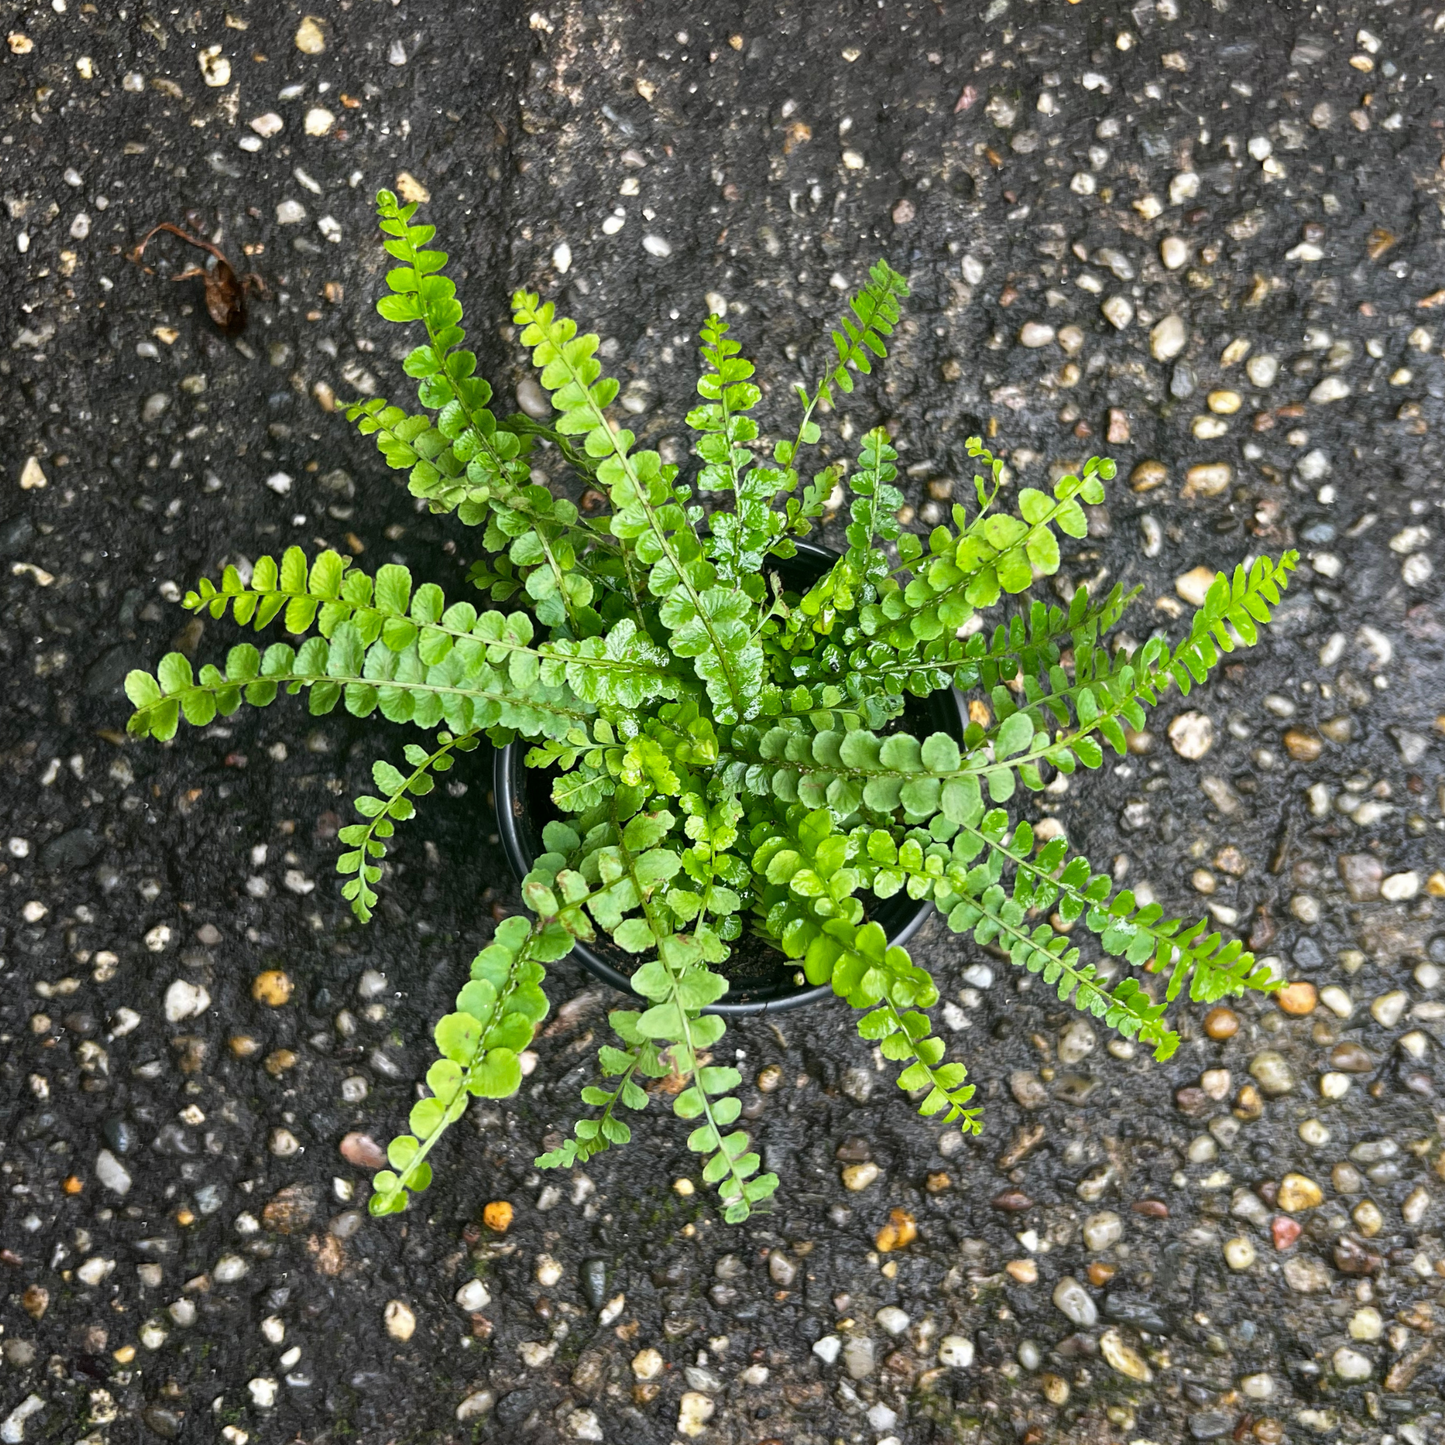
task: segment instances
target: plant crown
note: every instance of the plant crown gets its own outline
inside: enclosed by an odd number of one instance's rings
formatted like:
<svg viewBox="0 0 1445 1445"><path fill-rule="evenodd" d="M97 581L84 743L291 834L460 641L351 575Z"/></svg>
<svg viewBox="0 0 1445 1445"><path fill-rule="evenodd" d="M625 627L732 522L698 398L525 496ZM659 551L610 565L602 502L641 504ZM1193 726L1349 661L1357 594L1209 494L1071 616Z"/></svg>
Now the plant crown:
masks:
<svg viewBox="0 0 1445 1445"><path fill-rule="evenodd" d="M1218 574L1179 643L1107 644L1130 596L1078 588L1065 608L1022 596L1060 566L1060 538L1081 538L1115 465L1097 457L1047 490L1008 490L1003 466L974 438L975 502L923 538L901 527L896 452L884 427L866 432L855 462L802 471L825 414L883 357L909 287L881 260L832 333L833 351L811 389L799 384L797 429L763 455L753 368L719 315L703 323L692 483L607 416L619 384L602 373L598 339L524 289L513 296L513 320L556 410L550 425L493 411L433 229L384 190L377 199L391 269L380 315L424 333L403 367L417 382L418 410L372 398L345 411L430 508L478 529L485 557L469 573L480 601L454 600L391 563L369 576L329 549L309 560L299 547L200 583L183 605L261 631L278 622L292 640L239 646L197 673L179 652L127 677L132 732L170 739L177 728L305 690L312 715L337 708L416 726L429 741L404 745L405 769L379 760L337 863L356 916L370 918L389 838L461 752L526 738L528 766L554 769L557 812L521 892L530 916L502 921L434 1034L439 1057L369 1196L372 1213L396 1213L431 1180L431 1152L471 1096L504 1097L520 1087L520 1058L546 1013L544 968L601 931L639 961L631 982L642 1006L610 1014L615 1040L598 1051L602 1082L581 1091L591 1111L539 1166L571 1166L630 1138L622 1113L647 1106L647 1080L682 1076L672 1102L729 1221L742 1221L777 1188L738 1122L738 1070L712 1061L725 1023L706 1007L726 995L729 948L750 928L859 1011L858 1032L881 1048L921 1111L979 1130L965 1069L931 1028L936 982L868 916L868 899L932 900L952 930L1001 951L1076 1006L1166 1058L1178 1045L1164 1012L1182 994L1205 1003L1275 982L1238 943L1117 889L1059 836L1041 837L1008 807L1058 774L1098 768L1169 688L1187 695L1229 651L1253 645L1297 562L1294 551ZM803 595L784 594L767 559L790 556L841 486L851 492L845 554ZM978 694L966 728L916 737L904 724L906 702L952 686ZM534 479L534 455L544 443L607 508L591 514ZM1095 935L1104 960L1085 963L1074 924Z"/></svg>

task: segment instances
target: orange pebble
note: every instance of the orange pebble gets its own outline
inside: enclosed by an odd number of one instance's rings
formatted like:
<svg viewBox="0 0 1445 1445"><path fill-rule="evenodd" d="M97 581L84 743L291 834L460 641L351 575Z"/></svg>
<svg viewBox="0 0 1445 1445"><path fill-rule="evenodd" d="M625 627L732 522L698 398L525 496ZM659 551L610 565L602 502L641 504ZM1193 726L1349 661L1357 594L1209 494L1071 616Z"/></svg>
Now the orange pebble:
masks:
<svg viewBox="0 0 1445 1445"><path fill-rule="evenodd" d="M875 1235L875 1246L879 1252L889 1252L906 1247L917 1237L917 1229L913 1216L905 1210L895 1209L891 1211L889 1223L883 1226Z"/></svg>
<svg viewBox="0 0 1445 1445"><path fill-rule="evenodd" d="M83 1182L78 1176L72 1175L63 1180L62 1188L66 1194L73 1195L80 1193L84 1187Z"/></svg>
<svg viewBox="0 0 1445 1445"><path fill-rule="evenodd" d="M514 1214L513 1206L508 1201L492 1201L485 1206L483 1212L483 1220L487 1227L499 1233L505 1233L512 1222Z"/></svg>
<svg viewBox="0 0 1445 1445"><path fill-rule="evenodd" d="M293 989L293 982L286 973L280 970L268 970L256 975L252 985L252 997L257 1001L273 1007L279 1007L285 1004L291 996Z"/></svg>
<svg viewBox="0 0 1445 1445"><path fill-rule="evenodd" d="M1313 1012L1317 1003L1317 991L1314 985L1306 981L1297 981L1285 985L1276 996L1276 1001L1281 1010L1288 1014L1296 1016L1306 1016Z"/></svg>

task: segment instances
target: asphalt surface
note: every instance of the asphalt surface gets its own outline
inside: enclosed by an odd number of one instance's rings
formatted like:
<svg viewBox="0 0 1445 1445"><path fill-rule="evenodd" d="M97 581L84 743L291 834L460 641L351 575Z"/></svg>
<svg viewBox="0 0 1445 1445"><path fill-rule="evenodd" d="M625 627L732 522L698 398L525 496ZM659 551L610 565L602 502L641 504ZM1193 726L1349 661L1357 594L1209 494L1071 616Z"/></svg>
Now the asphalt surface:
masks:
<svg viewBox="0 0 1445 1445"><path fill-rule="evenodd" d="M1442 1434L1440 1081L1445 695L1440 429L1445 419L1445 9L1417 4L970 4L452 7L347 3L150 7L5 5L0 132L0 678L0 1441L420 1441L851 1442L1260 1440L1435 1441ZM882 254L915 291L888 367L830 417L825 448L895 425L915 527L970 493L964 439L982 430L1025 484L1107 450L1120 476L1052 586L1142 584L1124 631L1183 626L1192 570L1297 545L1306 560L1268 638L1188 699L1167 698L1135 754L1038 802L1096 862L1181 914L1207 908L1309 990L1237 1004L1233 1036L1179 1007L1180 1052L1165 1066L1119 1048L999 961L930 923L915 952L941 979L943 1030L988 1111L976 1141L914 1116L840 1004L731 1028L750 1126L783 1182L774 1214L723 1226L662 1103L637 1119L634 1143L571 1177L540 1176L530 1162L571 1120L612 1000L565 962L519 1098L474 1110L439 1151L437 1184L405 1218L370 1221L357 1140L398 1131L465 963L519 898L495 838L486 750L467 758L398 837L373 925L354 926L334 876L335 837L376 756L400 757L397 730L280 703L159 744L126 742L123 674L171 647L214 661L237 635L176 605L198 576L297 542L405 564L460 597L475 538L418 510L329 400L406 393L403 338L373 312L384 267L370 196L398 183L428 194L485 370L505 394L526 376L505 303L524 284L601 333L634 430L686 462L695 326L720 294L783 426L792 382L812 375L835 309ZM169 280L205 256L162 234L138 266L124 254L160 221L203 230L252 281L240 334L220 334L197 279ZM878 1237L899 1209L918 1237L889 1252Z"/></svg>

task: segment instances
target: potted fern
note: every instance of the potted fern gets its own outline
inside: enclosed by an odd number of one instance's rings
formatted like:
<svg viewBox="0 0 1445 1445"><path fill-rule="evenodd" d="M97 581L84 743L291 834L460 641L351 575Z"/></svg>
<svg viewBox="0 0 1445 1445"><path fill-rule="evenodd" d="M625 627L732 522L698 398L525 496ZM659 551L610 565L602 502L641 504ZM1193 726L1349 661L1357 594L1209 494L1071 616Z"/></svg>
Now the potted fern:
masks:
<svg viewBox="0 0 1445 1445"><path fill-rule="evenodd" d="M241 644L196 675L180 653L127 677L132 732L170 739L178 727L305 690L313 715L337 708L416 726L428 741L404 745L405 768L379 761L337 864L356 915L370 918L388 839L442 772L486 738L499 747L497 794L528 913L502 921L434 1035L440 1056L369 1197L373 1214L397 1213L431 1179L430 1153L472 1096L507 1097L520 1086L522 1053L545 1015L544 969L580 947L641 1005L609 1015L617 1040L600 1048L601 1082L582 1091L591 1112L539 1166L569 1166L629 1138L620 1110L646 1106L644 1080L678 1072L688 1081L672 1103L730 1222L742 1221L777 1188L739 1129L738 1071L711 1061L729 1001L766 1005L833 992L860 1011L859 1032L902 1066L898 1081L924 1112L979 1129L963 1063L949 1059L926 1014L939 989L901 942L926 907L1163 1059L1177 1046L1164 1012L1182 994L1202 1003L1275 982L1240 945L1116 890L1059 836L1043 841L1005 806L1058 773L1098 767L1171 686L1186 694L1234 647L1253 644L1297 560L1293 552L1218 576L1181 641L1110 650L1104 639L1130 599L1122 592L1002 607L1060 566L1059 535L1079 538L1115 467L1097 457L1051 489L1009 491L1003 466L974 438L975 504L923 539L901 528L894 451L883 428L867 432L855 463L832 462L801 482L802 457L821 437L815 416L882 357L908 291L904 279L881 261L832 334L835 351L812 390L799 385L796 430L760 462L753 369L719 316L702 325L700 404L687 415L700 465L689 481L607 418L618 384L602 375L597 342L526 290L513 296L513 320L557 412L551 425L493 413L432 228L383 190L377 204L392 268L380 315L426 333L403 365L418 382L419 412L371 399L346 410L418 497L480 530L479 607L389 564L370 577L330 550L308 560L299 548L200 584L182 605L262 630L278 621L296 643ZM611 508L596 516L531 477L533 452L544 445ZM802 541L841 485L851 493L845 552L835 556ZM1049 916L1096 934L1105 962L1089 963ZM966 726L953 703L956 689L980 696Z"/></svg>

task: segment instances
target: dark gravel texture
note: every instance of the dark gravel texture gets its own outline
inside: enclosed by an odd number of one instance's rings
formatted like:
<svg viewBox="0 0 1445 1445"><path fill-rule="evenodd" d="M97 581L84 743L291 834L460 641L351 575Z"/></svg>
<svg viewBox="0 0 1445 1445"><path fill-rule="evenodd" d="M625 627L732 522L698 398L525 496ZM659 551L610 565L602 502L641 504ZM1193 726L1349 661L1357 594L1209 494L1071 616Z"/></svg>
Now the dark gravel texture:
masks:
<svg viewBox="0 0 1445 1445"><path fill-rule="evenodd" d="M0 1441L467 1441L797 1442L1439 1440L1440 1078L1445 697L1441 463L1445 258L1445 9L1395 4L929 3L449 6L318 0L325 51L298 49L301 7L272 0L199 7L62 1L2 7L0 485ZM336 834L376 755L400 756L400 733L283 704L159 744L127 744L121 678L172 645L210 660L236 635L173 604L199 574L297 542L401 561L459 594L472 537L419 511L324 398L403 391L397 338L372 311L383 268L369 197L405 170L428 191L488 371L504 391L524 376L505 306L513 285L541 288L602 335L647 439L679 448L704 294L720 292L774 396L810 370L842 291L885 253L916 292L887 373L843 407L844 430L895 422L918 522L968 476L963 439L985 429L1024 482L1107 448L1121 476L1055 585L1102 577L1144 586L1126 628L1175 625L1176 577L1297 544L1307 560L1267 642L1230 660L1209 692L1162 704L1150 749L1040 801L1095 860L1180 912L1214 904L1293 978L1340 990L1301 1015L1248 999L1230 1042L1205 1038L1198 1009L1174 1011L1185 1044L1166 1066L1111 1053L1044 991L930 923L918 950L944 988L943 1029L979 1084L986 1132L966 1144L912 1113L838 1004L730 1031L746 1079L778 1064L780 1088L743 1090L767 1163L784 1177L777 1212L734 1231L718 1223L673 1119L654 1104L631 1145L570 1178L539 1177L530 1160L572 1118L609 1002L564 962L522 1095L455 1128L422 1208L385 1222L354 1212L366 1171L338 1153L347 1131L396 1132L466 961L517 899L488 812L489 756L472 754L398 841L375 923L354 927L332 874ZM175 239L152 242L150 276L122 255L153 225L191 214L262 284L239 340L217 334ZM1186 709L1209 715L1214 744L1199 762L1175 754L1165 728ZM1293 1088L1250 1107L1249 1065L1266 1048L1284 1059ZM896 1208L916 1216L918 1240L880 1256L874 1236ZM203 1013L167 1024L164 1001L177 980L207 991ZM1169 314L1186 327L1178 356L1153 360L1149 333ZM295 991L276 1008L251 996L262 970L284 970ZM1277 380L1225 356L1236 338L1279 360ZM285 128L248 152L249 120L274 109ZM231 83L209 88L197 57L218 45ZM877 1182L850 1193L839 1172L871 1159ZM505 1235L481 1224L484 1204L515 1206ZM335 112L329 135L304 134L311 107ZM1238 1238L1258 1257L1236 1273L1223 1246Z"/></svg>

